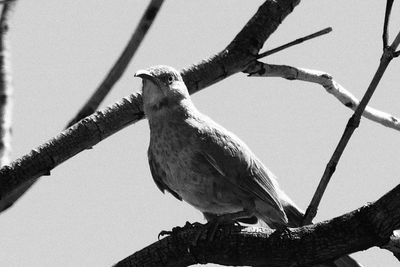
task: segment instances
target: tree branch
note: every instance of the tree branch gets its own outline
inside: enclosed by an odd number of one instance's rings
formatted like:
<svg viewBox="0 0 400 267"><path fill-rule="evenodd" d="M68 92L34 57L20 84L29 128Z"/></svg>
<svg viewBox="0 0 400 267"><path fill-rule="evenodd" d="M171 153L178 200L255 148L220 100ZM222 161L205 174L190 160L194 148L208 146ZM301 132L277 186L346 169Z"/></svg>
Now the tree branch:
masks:
<svg viewBox="0 0 400 267"><path fill-rule="evenodd" d="M11 77L10 51L8 38L9 26L9 19L15 2L8 3L4 3L0 17L0 166L7 164L9 160L9 156L11 148L11 110L12 106L11 99L12 92Z"/></svg>
<svg viewBox="0 0 400 267"><path fill-rule="evenodd" d="M114 85L121 77L125 71L129 63L142 42L145 36L153 22L164 0L152 0L149 4L141 19L129 41L122 53L102 82L93 94L73 119L68 123L67 128L96 111L101 103L110 91Z"/></svg>
<svg viewBox="0 0 400 267"><path fill-rule="evenodd" d="M164 0L152 0L148 6L137 27L131 38L122 53L98 88L73 119L68 123L68 127L73 125L78 121L91 114L95 111L115 84L120 78L124 72L132 58L145 36L159 10L159 9ZM12 194L3 199L0 200L0 212L8 208L26 192L36 181L36 178L30 181L25 183L14 190Z"/></svg>
<svg viewBox="0 0 400 267"><path fill-rule="evenodd" d="M11 82L12 76L10 57L9 30L10 17L16 2L14 1L9 1L2 3L2 9L0 19L0 166L3 166L9 163L9 158L11 150L11 142L12 98L12 92L13 90ZM2 201L0 201L0 210L6 208L18 198L18 196L11 194Z"/></svg>
<svg viewBox="0 0 400 267"><path fill-rule="evenodd" d="M263 63L258 61L244 72L248 73L252 77L279 77L291 80L299 80L319 84L325 88L327 92L331 94L347 107L355 111L359 104L359 100L354 95L333 79L331 75L322 71L305 69L284 65L276 65ZM373 108L369 106L367 106L362 114L366 118L385 126L400 131L400 119L390 114Z"/></svg>
<svg viewBox="0 0 400 267"><path fill-rule="evenodd" d="M134 123L143 118L142 101L140 93L135 93L110 107L98 112L84 119L61 133L46 143L33 150L28 154L12 162L10 166L6 166L0 169L0 202L15 191L43 175L49 175L52 169L69 158L86 149L90 148L105 138L130 124ZM244 70L255 58L264 43L275 30L286 16L291 13L300 0L267 0L261 5L256 13L225 49L216 55L181 71L184 80L191 94L207 87L233 74Z"/></svg>
<svg viewBox="0 0 400 267"><path fill-rule="evenodd" d="M388 243L393 231L400 227L400 184L377 201L364 206L356 210L333 219L315 224L302 227L276 231L268 229L251 227L245 228L238 226L226 226L219 230L214 241L208 242L202 237L194 248L191 242L199 229L195 227L190 229L185 229L161 240L135 253L116 264L117 267L140 266L186 266L198 263L216 263L226 265L259 265L264 264L276 266L308 266L334 260L344 255L358 251L364 250L374 246L383 246Z"/></svg>
<svg viewBox="0 0 400 267"><path fill-rule="evenodd" d="M295 45L299 44L314 38L330 33L332 30L332 28L330 26L319 31L306 36L302 37L290 42L275 48L259 54L256 58L257 59L263 58L288 48Z"/></svg>
<svg viewBox="0 0 400 267"><path fill-rule="evenodd" d="M310 224L313 219L316 215L319 204L330 180L334 172L343 152L356 128L358 128L361 117L368 103L376 89L388 65L394 57L394 53L399 45L400 43L400 31L390 47L385 48L377 70L364 95L360 103L357 107L354 113L348 122L341 138L325 169L311 202L306 211L303 223L303 225Z"/></svg>
<svg viewBox="0 0 400 267"><path fill-rule="evenodd" d="M383 44L383 49L386 49L388 46L388 38L389 40L388 29L389 23L392 7L394 0L387 0L385 12L384 22L383 27L383 32L382 36Z"/></svg>

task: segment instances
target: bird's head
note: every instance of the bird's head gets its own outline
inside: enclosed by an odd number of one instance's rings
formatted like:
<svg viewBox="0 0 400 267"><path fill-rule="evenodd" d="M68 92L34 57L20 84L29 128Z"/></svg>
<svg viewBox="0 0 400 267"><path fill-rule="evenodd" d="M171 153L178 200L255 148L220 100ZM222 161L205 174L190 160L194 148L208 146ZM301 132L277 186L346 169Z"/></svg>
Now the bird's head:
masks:
<svg viewBox="0 0 400 267"><path fill-rule="evenodd" d="M144 110L146 114L166 108L170 108L180 103L183 99L189 99L189 94L181 76L178 71L171 67L163 65L159 65L144 70L140 70L135 73L135 77L141 77L143 82L142 91Z"/></svg>

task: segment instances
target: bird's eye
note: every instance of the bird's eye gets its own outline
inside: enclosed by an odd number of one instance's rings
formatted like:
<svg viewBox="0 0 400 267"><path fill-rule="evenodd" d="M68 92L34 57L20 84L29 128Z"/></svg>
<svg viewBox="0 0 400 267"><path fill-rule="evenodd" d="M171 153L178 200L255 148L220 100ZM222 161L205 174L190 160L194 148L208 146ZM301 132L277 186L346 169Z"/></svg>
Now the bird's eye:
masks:
<svg viewBox="0 0 400 267"><path fill-rule="evenodd" d="M168 83L172 83L173 81L173 77L172 76L168 76Z"/></svg>

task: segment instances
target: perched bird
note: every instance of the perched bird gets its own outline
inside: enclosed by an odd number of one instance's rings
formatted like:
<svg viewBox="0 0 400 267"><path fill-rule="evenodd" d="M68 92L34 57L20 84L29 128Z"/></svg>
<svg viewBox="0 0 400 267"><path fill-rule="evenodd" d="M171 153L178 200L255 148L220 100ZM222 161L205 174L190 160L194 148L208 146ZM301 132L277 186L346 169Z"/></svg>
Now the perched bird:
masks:
<svg viewBox="0 0 400 267"><path fill-rule="evenodd" d="M171 67L162 65L139 71L134 75L143 79L143 98L144 112L149 122L150 130L150 142L148 150L148 158L151 171L155 183L162 192L167 191L178 199L183 200L201 211L209 222L215 222L219 224L255 218L264 222L273 228L296 227L302 224L303 213L280 188L275 177L237 136L198 111L191 100L187 89L179 72ZM348 256L344 256L336 261L337 266L361 266Z"/></svg>

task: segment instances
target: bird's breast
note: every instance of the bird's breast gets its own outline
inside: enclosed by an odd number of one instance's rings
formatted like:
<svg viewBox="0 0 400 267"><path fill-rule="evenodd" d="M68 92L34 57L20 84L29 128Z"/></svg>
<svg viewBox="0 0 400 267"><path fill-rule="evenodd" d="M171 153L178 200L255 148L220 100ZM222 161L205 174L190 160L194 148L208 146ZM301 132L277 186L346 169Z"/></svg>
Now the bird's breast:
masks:
<svg viewBox="0 0 400 267"><path fill-rule="evenodd" d="M177 193L187 202L203 212L219 214L238 211L242 208L233 189L226 184L224 178L214 172L208 172L206 168L198 168L195 154L199 152L200 144L198 143L203 141L198 137L199 129L180 124L170 123L151 128L151 138L149 147L156 160L165 173L163 181L168 187Z"/></svg>

